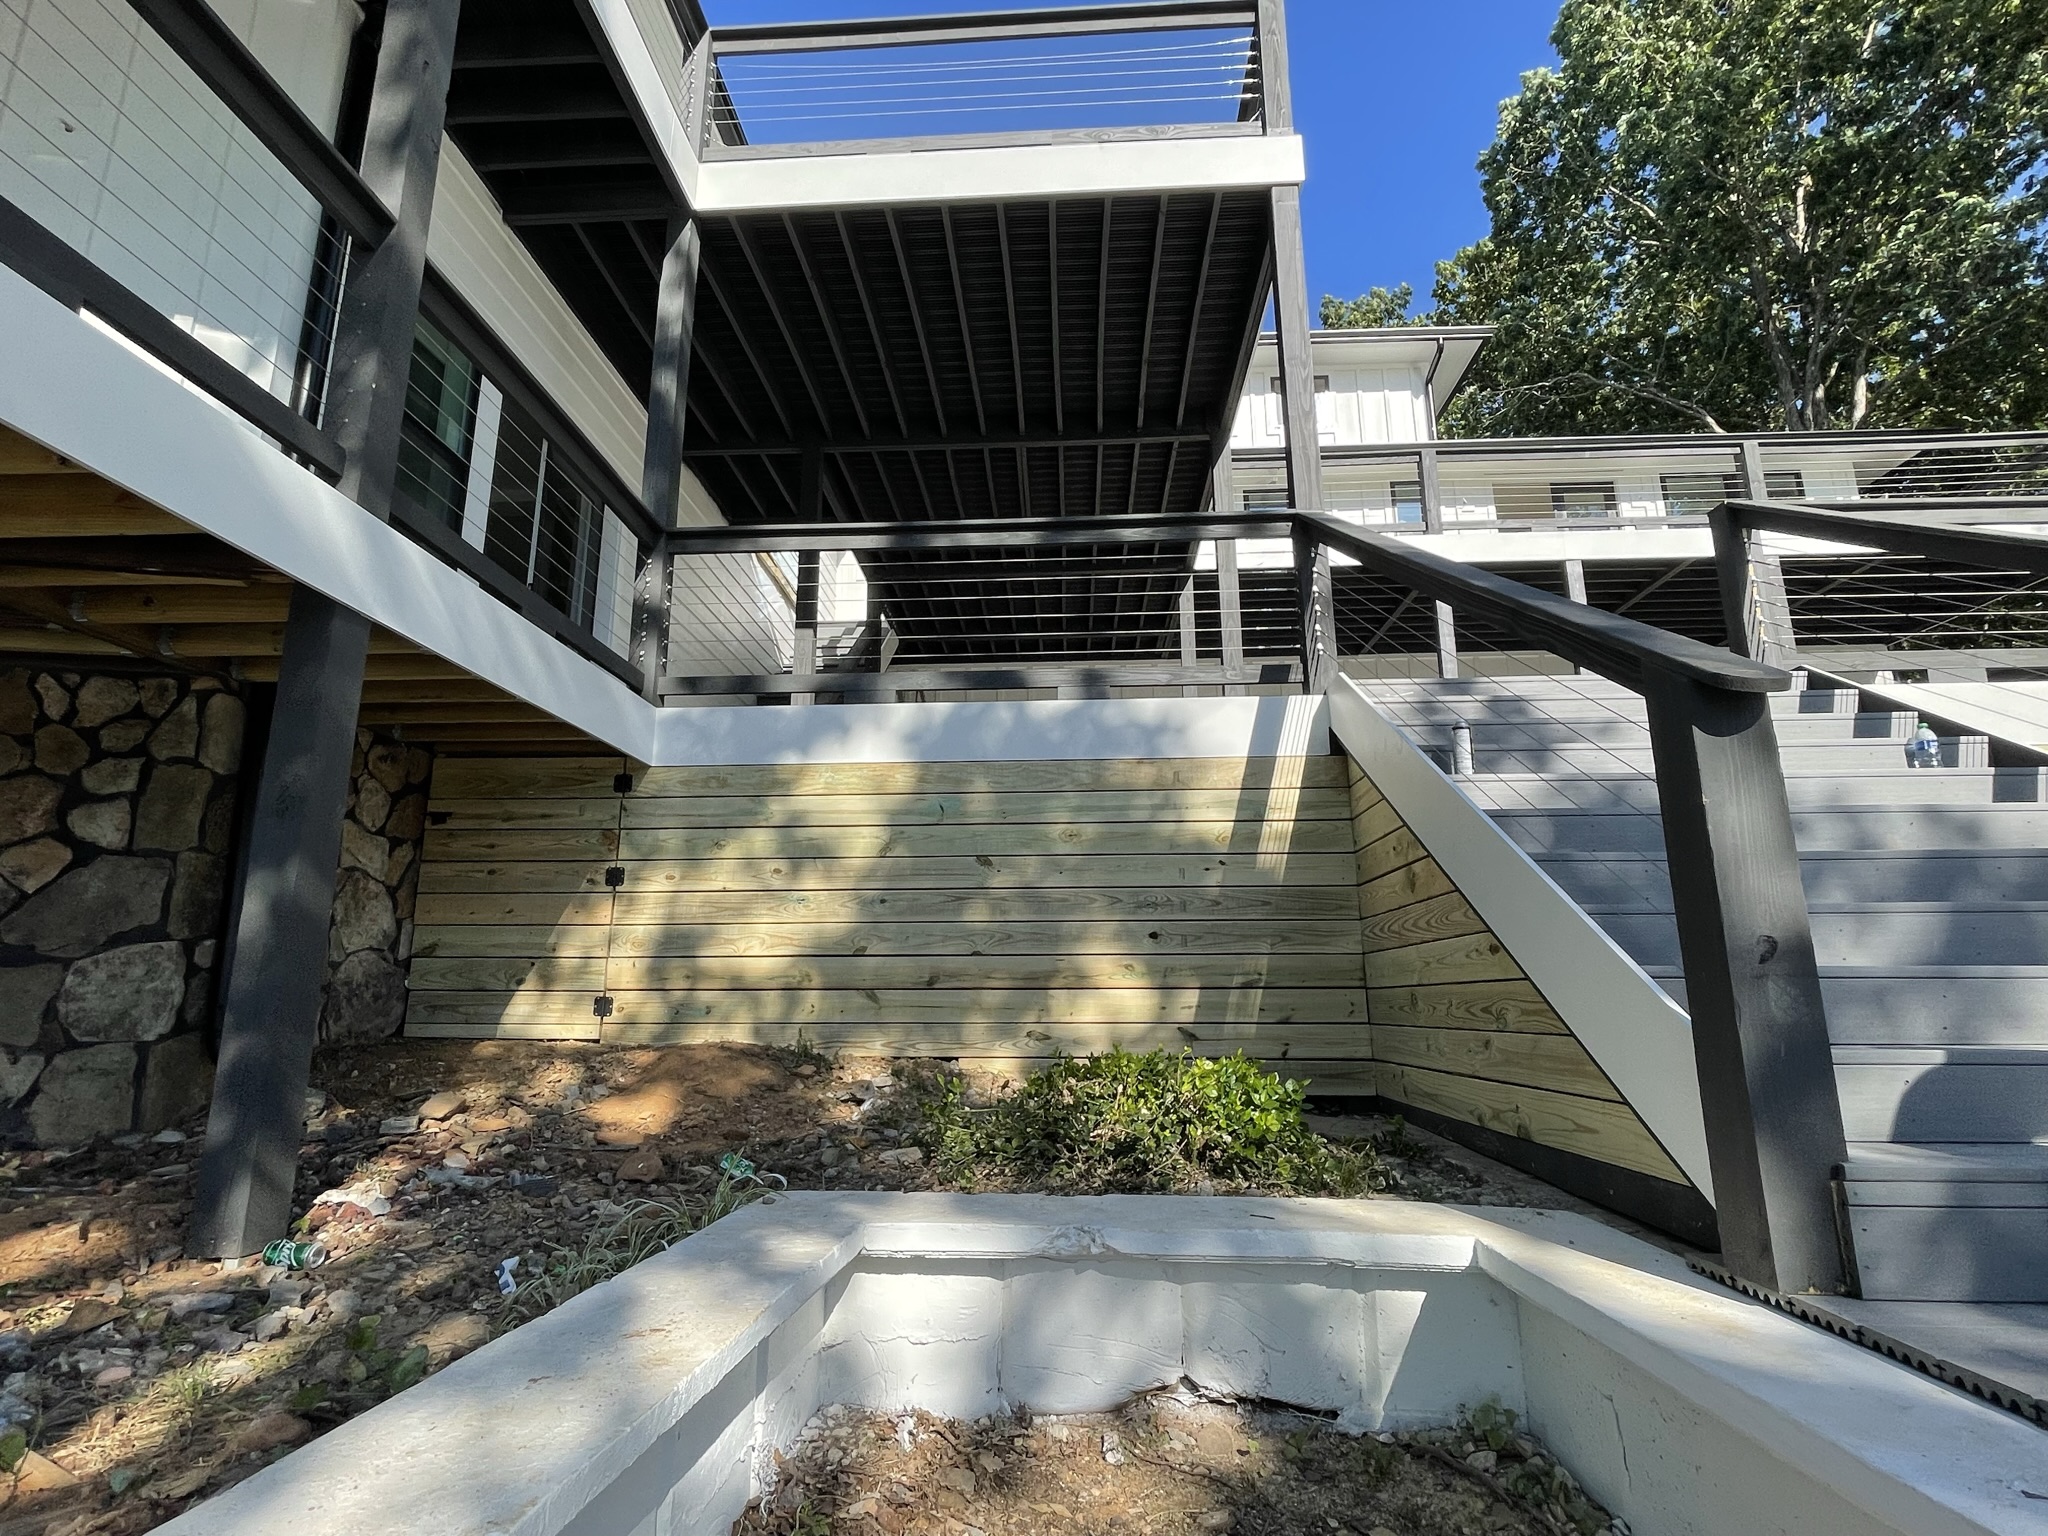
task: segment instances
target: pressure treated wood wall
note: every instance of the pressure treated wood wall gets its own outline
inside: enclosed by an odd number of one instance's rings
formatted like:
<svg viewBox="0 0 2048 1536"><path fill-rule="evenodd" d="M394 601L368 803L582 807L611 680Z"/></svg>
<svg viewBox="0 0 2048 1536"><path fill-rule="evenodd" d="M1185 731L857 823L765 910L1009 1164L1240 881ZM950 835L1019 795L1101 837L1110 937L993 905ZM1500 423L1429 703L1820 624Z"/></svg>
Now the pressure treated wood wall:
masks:
<svg viewBox="0 0 2048 1536"><path fill-rule="evenodd" d="M1378 1091L1382 1098L1683 1185L1684 1176L1502 944L1369 779L1347 757L1353 803L1365 976Z"/></svg>
<svg viewBox="0 0 2048 1536"><path fill-rule="evenodd" d="M656 1043L738 1039L892 1053L1028 1060L1065 1052L1186 1046L1217 1055L1241 1048L1329 1091L1371 1091L1351 796L1343 757L806 765L641 770L621 794L622 760L442 760L437 769L418 900L408 1028L410 1034Z"/></svg>

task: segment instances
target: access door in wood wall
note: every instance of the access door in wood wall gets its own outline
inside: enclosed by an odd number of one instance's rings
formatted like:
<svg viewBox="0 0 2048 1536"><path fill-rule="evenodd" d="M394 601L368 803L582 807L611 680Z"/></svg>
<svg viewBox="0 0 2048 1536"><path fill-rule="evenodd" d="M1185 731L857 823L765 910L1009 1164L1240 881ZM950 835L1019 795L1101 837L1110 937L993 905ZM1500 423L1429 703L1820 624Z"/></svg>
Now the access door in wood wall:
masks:
<svg viewBox="0 0 2048 1536"><path fill-rule="evenodd" d="M1340 757L788 765L635 770L620 759L444 760L437 769L417 918L409 1033L424 1035L668 1043L739 1039L871 1052L1010 1059L1163 1046L1220 1054L1239 1048L1336 1088L1347 1075L1370 1091L1350 782Z"/></svg>

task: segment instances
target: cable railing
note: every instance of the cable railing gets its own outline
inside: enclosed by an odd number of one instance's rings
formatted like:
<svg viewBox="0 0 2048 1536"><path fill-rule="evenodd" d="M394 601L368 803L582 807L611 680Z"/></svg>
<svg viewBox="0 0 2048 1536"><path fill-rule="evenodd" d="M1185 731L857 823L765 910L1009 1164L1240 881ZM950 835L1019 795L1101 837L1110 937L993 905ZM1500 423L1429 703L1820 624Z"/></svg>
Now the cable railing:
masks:
<svg viewBox="0 0 2048 1536"><path fill-rule="evenodd" d="M685 72L689 85L701 90L704 154L788 153L799 147L851 144L1010 141L1174 132L1263 132L1264 108L1257 8L1240 0L1179 0L1163 3L846 23L805 23L715 28Z"/></svg>

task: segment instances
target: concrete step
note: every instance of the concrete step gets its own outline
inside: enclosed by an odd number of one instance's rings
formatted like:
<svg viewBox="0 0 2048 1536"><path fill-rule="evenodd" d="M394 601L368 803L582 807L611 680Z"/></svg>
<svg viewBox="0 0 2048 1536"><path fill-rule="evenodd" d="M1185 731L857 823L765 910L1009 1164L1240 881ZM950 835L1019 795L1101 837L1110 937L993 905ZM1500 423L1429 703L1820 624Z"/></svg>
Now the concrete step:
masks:
<svg viewBox="0 0 2048 1536"><path fill-rule="evenodd" d="M1968 966L1912 966L1890 964L1874 966L1820 966L1821 991L1832 1041L1838 1045L2033 1047L2048 1041L2048 967L2012 965ZM1682 1007L1687 1005L1686 986L1677 965L1644 967L1653 980Z"/></svg>
<svg viewBox="0 0 2048 1536"><path fill-rule="evenodd" d="M1802 851L2026 849L2048 845L2048 808L2029 804L1960 806L1849 805L1793 810L1794 834ZM1528 852L1653 853L1662 852L1662 822L1654 815L1596 810L1542 811L1493 811L1493 819L1511 839Z"/></svg>
<svg viewBox="0 0 2048 1536"><path fill-rule="evenodd" d="M1958 906L1943 903L1850 905L1813 903L1810 908L1816 963L1823 966L2048 966L2048 904L2011 903ZM1586 905L1586 913L1642 967L1666 967L1681 964L1675 919L1668 913L1607 908Z"/></svg>
<svg viewBox="0 0 2048 1536"><path fill-rule="evenodd" d="M1945 1301L2007 1304L2048 1303L2048 1145L1874 1144L1852 1142L1844 1169L1843 1192L1865 1300L1874 1301Z"/></svg>
<svg viewBox="0 0 2048 1536"><path fill-rule="evenodd" d="M1927 769L1887 768L1880 771L1793 773L1787 777L1788 800L1794 809L1828 809L1846 805L1971 805L2048 803L2048 771L2032 768L1961 768ZM1489 810L1601 810L1657 812L1659 804L1657 785L1647 771L1594 773L1481 773L1457 779L1460 787L1479 807Z"/></svg>
<svg viewBox="0 0 2048 1536"><path fill-rule="evenodd" d="M1902 850L1878 852L1821 852L1801 857L1802 881L1810 904L1881 904L1893 901L1959 903L2016 901L2048 903L2048 851L2008 852ZM1672 911L1668 871L1662 856L1545 855L1537 862L1579 904L1613 910Z"/></svg>
<svg viewBox="0 0 2048 1536"><path fill-rule="evenodd" d="M2029 1144L2048 1141L2048 1044L2029 1046L1835 1046L1834 1052L1845 1134L1853 1142Z"/></svg>

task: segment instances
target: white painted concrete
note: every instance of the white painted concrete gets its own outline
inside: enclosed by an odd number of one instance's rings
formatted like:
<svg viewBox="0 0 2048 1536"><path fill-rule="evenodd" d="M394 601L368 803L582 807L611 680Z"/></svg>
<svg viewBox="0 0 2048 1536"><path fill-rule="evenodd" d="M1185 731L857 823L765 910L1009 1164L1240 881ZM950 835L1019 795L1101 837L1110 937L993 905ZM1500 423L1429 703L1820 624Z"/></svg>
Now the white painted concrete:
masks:
<svg viewBox="0 0 2048 1536"><path fill-rule="evenodd" d="M1710 1202L1713 1197L1689 1018L1467 795L1376 709L1351 678L1334 678L1329 696L1330 728L1533 981L1673 1159Z"/></svg>
<svg viewBox="0 0 2048 1536"><path fill-rule="evenodd" d="M163 1527L166 1536L252 1536L280 1528L359 1536L418 1529L442 1536L721 1536L803 1422L827 1402L970 1415L1014 1406L1047 1413L1112 1407L1136 1392L1177 1381L1328 1409L1353 1428L1440 1423L1490 1394L1521 1411L1599 1498L1643 1536L2018 1536L2048 1529L2040 1432L1914 1372L1689 1276L1673 1256L1568 1213L1465 1210L1395 1202L803 1193L752 1207L492 1345Z"/></svg>
<svg viewBox="0 0 2048 1536"><path fill-rule="evenodd" d="M668 765L784 763L977 761L1321 755L1329 751L1326 713L1321 698L1276 698L978 701L906 704L880 703L794 709L730 708L659 711L656 760Z"/></svg>

